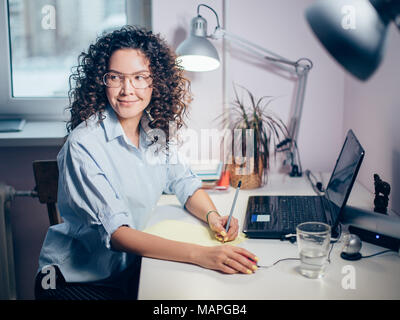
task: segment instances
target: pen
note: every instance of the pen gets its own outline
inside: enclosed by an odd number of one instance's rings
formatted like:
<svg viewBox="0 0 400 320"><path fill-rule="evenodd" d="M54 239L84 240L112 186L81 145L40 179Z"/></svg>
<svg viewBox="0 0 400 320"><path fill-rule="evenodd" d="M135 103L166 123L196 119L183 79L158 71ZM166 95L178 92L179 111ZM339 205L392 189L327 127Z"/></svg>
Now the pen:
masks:
<svg viewBox="0 0 400 320"><path fill-rule="evenodd" d="M238 185L235 194L233 202L229 216L226 227L225 231L228 232L231 220L235 206L238 195L239 190L241 186L241 179L238 183Z"/></svg>

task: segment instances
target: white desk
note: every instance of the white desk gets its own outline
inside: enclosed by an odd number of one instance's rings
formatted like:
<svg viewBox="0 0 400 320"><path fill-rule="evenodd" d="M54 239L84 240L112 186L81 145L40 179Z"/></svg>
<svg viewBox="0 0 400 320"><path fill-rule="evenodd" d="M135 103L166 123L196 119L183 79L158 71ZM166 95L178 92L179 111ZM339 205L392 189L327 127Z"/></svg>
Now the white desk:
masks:
<svg viewBox="0 0 400 320"><path fill-rule="evenodd" d="M268 299L400 299L400 257L393 252L354 262L346 261L340 258L342 243L336 243L333 248L326 274L322 279L307 279L299 274L296 269L300 261L283 261L268 269L261 268L251 275L238 274L229 275L206 269L190 264L145 258L142 261L138 299L193 300L214 299L228 300L237 299L251 300ZM310 195L314 194L306 178L292 178L280 175L271 175L267 186L259 189L240 191L234 215L242 226L249 195L275 195L279 194L296 195ZM260 258L259 265L270 265L280 259L290 257L298 257L297 245L278 240L248 239L239 245L254 253ZM373 195L356 182L351 195L348 204L366 208L372 207ZM220 212L229 213L233 198L235 189L231 188L228 192L210 192L211 197ZM179 219L202 224L186 212L177 210L174 216L163 216L161 209L151 219L149 224L153 224L163 219ZM360 252L364 255L369 255L385 249L365 242ZM159 201L158 205L180 205L175 196L164 195ZM355 288L344 289L343 284L348 287L349 279L353 276Z"/></svg>

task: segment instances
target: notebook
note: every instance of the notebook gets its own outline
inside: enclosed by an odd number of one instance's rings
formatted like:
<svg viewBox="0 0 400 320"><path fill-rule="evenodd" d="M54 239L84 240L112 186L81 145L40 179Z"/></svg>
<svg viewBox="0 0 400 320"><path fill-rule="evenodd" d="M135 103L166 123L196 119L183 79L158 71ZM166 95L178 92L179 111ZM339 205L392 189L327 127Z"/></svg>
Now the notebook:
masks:
<svg viewBox="0 0 400 320"><path fill-rule="evenodd" d="M324 194L320 196L250 196L248 201L244 224L243 231L249 238L260 238L281 239L287 236L296 234L296 226L302 222L313 221L325 222L331 226L333 235L337 235L337 228L340 218L349 196L364 156L365 152L363 148L352 130L349 130L345 140Z"/></svg>
<svg viewBox="0 0 400 320"><path fill-rule="evenodd" d="M22 131L26 122L25 119L0 119L0 132L17 132Z"/></svg>

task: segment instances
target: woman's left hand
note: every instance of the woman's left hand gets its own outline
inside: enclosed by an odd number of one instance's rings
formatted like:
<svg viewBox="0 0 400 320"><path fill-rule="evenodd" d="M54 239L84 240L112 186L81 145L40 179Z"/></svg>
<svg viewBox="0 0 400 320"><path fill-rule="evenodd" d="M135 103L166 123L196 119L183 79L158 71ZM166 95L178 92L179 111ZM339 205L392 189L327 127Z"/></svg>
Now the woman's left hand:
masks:
<svg viewBox="0 0 400 320"><path fill-rule="evenodd" d="M235 240L238 235L239 226L238 221L236 218L232 217L230 223L230 225L227 233L225 229L229 216L219 216L219 215L215 213L211 213L209 216L208 220L209 224L211 230L215 232L215 235L218 240L222 242L225 242Z"/></svg>

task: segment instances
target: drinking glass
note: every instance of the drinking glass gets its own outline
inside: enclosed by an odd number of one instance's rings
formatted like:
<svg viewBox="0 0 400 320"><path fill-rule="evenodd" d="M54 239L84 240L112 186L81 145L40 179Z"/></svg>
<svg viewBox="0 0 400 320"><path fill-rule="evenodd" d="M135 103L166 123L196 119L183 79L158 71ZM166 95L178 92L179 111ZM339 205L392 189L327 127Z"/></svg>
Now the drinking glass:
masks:
<svg viewBox="0 0 400 320"><path fill-rule="evenodd" d="M306 222L298 225L296 229L296 233L297 241L301 264L300 265L299 271L303 276L314 279L322 277L325 273L327 262L330 241L331 233L331 227L325 223L317 222Z"/></svg>

